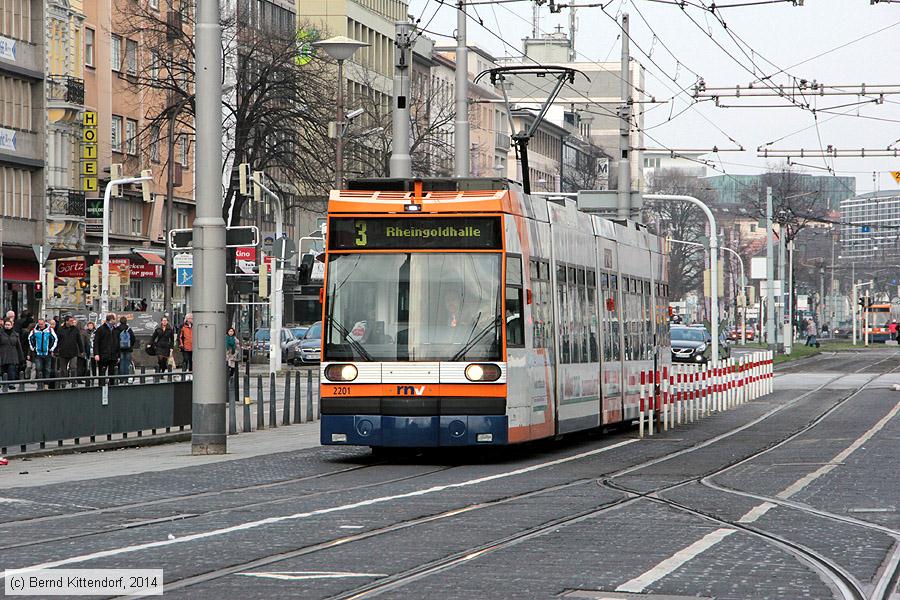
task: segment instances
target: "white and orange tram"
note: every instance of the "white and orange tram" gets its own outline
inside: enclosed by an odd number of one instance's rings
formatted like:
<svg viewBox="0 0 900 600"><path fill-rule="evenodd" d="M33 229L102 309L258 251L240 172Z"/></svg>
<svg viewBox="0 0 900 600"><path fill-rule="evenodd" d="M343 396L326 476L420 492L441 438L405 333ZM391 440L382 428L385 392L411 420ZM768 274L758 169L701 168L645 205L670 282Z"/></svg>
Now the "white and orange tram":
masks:
<svg viewBox="0 0 900 600"><path fill-rule="evenodd" d="M352 181L345 190L332 191L329 202L320 389L322 443L379 447L423 447L512 444L629 421L638 417L640 372L661 369L670 359L668 336L668 289L663 241L633 222L612 221L577 210L574 200L552 201L523 193L517 183L499 179L439 179L422 181L385 179Z"/></svg>

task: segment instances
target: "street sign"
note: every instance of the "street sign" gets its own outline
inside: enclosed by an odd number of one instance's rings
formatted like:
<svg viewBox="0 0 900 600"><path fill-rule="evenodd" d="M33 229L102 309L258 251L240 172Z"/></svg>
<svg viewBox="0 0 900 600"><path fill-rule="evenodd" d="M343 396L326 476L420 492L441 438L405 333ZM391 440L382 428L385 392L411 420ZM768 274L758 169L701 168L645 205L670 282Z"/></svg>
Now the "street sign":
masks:
<svg viewBox="0 0 900 600"><path fill-rule="evenodd" d="M179 253L173 257L173 267L177 269L180 268L192 268L193 264L193 255L190 253Z"/></svg>
<svg viewBox="0 0 900 600"><path fill-rule="evenodd" d="M752 257L751 260L750 279L767 279L767 270L766 257Z"/></svg>
<svg viewBox="0 0 900 600"><path fill-rule="evenodd" d="M182 287L188 287L192 286L193 268L192 267L188 268L180 268L176 269L176 285Z"/></svg>
<svg viewBox="0 0 900 600"><path fill-rule="evenodd" d="M275 240L273 247L273 255L279 260L283 261L290 260L296 252L296 246L293 240L287 237L282 237Z"/></svg>
<svg viewBox="0 0 900 600"><path fill-rule="evenodd" d="M899 185L900 183L900 171L894 171L890 173L892 176Z"/></svg>
<svg viewBox="0 0 900 600"><path fill-rule="evenodd" d="M259 231L257 227L253 226L236 226L226 228L226 247L231 248L245 246L259 246ZM193 229L173 229L169 231L169 238L168 242L171 249L176 250L193 250Z"/></svg>
<svg viewBox="0 0 900 600"><path fill-rule="evenodd" d="M862 225L864 226L860 226L860 232L863 233L870 233L871 231L871 227L867 225Z"/></svg>
<svg viewBox="0 0 900 600"><path fill-rule="evenodd" d="M39 244L33 244L32 246L39 266L43 266L46 262L49 256L50 252L52 248L50 244L44 244L43 246Z"/></svg>
<svg viewBox="0 0 900 600"><path fill-rule="evenodd" d="M255 269L256 253L257 249L254 247L237 247L235 250L236 268L240 271L247 274L253 274Z"/></svg>

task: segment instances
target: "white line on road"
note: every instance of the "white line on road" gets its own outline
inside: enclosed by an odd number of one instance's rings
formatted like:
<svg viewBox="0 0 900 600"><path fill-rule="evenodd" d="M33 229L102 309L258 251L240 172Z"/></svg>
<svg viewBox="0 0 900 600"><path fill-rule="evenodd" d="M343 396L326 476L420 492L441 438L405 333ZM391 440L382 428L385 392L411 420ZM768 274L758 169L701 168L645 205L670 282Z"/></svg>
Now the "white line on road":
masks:
<svg viewBox="0 0 900 600"><path fill-rule="evenodd" d="M386 574L370 573L334 572L243 572L236 575L273 579L290 581L299 580L325 579L348 578L377 578L386 577Z"/></svg>
<svg viewBox="0 0 900 600"><path fill-rule="evenodd" d="M769 502L765 502L756 506L749 511L738 520L739 523L753 523L773 508L777 506L776 504Z"/></svg>
<svg viewBox="0 0 900 600"><path fill-rule="evenodd" d="M734 533L735 529L725 528L720 528L706 535L701 539L686 547L639 576L615 588L617 592L641 593L650 585L668 575L689 561L710 548L726 537Z"/></svg>
<svg viewBox="0 0 900 600"><path fill-rule="evenodd" d="M846 460L849 456L869 440L895 417L900 409L900 402L898 402L892 410L843 451L838 454L828 463L811 473L805 476L775 496L782 499L787 499L802 490L815 480L831 471Z"/></svg>
<svg viewBox="0 0 900 600"><path fill-rule="evenodd" d="M192 534L181 537L110 549L25 567L18 571L28 571L52 568L156 548L195 541L229 534L287 521L302 519L361 508L384 503L442 492L453 489L466 487L524 474L582 459L635 443L638 439L630 439L593 450L513 470L456 483L435 486L400 494L379 497L348 504L287 515L246 522L238 525ZM0 574L0 580L5 579L5 574Z"/></svg>

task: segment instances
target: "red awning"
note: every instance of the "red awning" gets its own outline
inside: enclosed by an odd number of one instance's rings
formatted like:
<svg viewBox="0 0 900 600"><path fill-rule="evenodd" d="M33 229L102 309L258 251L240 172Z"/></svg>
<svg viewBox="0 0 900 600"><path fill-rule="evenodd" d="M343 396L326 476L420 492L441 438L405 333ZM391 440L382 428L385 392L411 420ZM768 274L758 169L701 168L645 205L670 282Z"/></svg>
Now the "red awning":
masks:
<svg viewBox="0 0 900 600"><path fill-rule="evenodd" d="M36 262L31 262L8 259L4 259L3 272L3 277L5 282L33 282L37 280L39 275L38 267Z"/></svg>
<svg viewBox="0 0 900 600"><path fill-rule="evenodd" d="M165 263L163 258L158 255L154 253L148 252L134 252L139 256L145 260L148 264L155 265L164 265Z"/></svg>

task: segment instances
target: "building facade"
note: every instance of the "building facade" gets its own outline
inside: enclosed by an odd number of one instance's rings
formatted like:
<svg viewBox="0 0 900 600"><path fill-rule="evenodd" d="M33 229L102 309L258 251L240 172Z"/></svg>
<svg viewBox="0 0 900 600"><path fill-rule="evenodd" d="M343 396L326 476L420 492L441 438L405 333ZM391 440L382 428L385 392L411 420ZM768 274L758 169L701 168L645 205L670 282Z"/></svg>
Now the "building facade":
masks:
<svg viewBox="0 0 900 600"><path fill-rule="evenodd" d="M889 257L894 258L900 255L900 193L895 191L866 193L841 201L840 206L840 258L844 261L876 262Z"/></svg>

